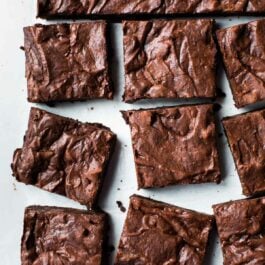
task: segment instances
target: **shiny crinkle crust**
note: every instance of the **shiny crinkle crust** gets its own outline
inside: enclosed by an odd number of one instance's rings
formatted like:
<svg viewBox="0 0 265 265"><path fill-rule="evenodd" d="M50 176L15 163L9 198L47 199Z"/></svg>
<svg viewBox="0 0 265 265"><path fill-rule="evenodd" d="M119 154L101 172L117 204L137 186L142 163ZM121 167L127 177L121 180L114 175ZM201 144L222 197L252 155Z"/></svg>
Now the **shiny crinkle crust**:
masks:
<svg viewBox="0 0 265 265"><path fill-rule="evenodd" d="M78 265L103 265L102 260L102 251L104 243L104 236L106 225L106 218L105 214L101 213L90 212L71 209L51 207L33 206L25 209L24 226L24 230L21 247L21 265L61 265L65 264Z"/></svg>
<svg viewBox="0 0 265 265"><path fill-rule="evenodd" d="M217 52L213 36L214 20L155 20L153 21L129 21L123 22L123 28L124 36L123 40L124 46L125 78L125 86L124 101L131 102L141 99L150 98L212 98L216 96L216 56Z"/></svg>
<svg viewBox="0 0 265 265"><path fill-rule="evenodd" d="M113 93L109 76L109 62L107 44L107 26L105 22L95 22L93 23L78 23L50 25L37 25L24 28L25 44L24 44L26 59L26 73L28 88L28 101L35 102L69 101L102 98L112 99Z"/></svg>
<svg viewBox="0 0 265 265"><path fill-rule="evenodd" d="M224 265L265 265L265 197L261 197L263 198L235 201L233 201L213 206L215 216L224 256Z"/></svg>
<svg viewBox="0 0 265 265"><path fill-rule="evenodd" d="M30 114L28 128L25 137L23 147L15 151L12 165L13 173L17 180L26 184L30 184L51 192L57 193L68 197L90 207L94 205L98 196L103 180L105 171L115 144L116 137L109 129L100 124L81 123L77 121L56 115L47 112L36 108L32 108Z"/></svg>
<svg viewBox="0 0 265 265"><path fill-rule="evenodd" d="M203 264L208 238L212 227L213 217L208 215L166 204L141 197L135 195L131 197L129 210L121 237L116 259L115 265L126 265L131 264L144 265L177 264L182 265L186 264L199 265Z"/></svg>
<svg viewBox="0 0 265 265"><path fill-rule="evenodd" d="M139 110L130 110L123 113L125 120L130 126L139 188L162 187L175 184L196 184L208 182L214 182L219 183L221 179L216 141L216 130L212 104L206 104L204 105L196 105L173 107L166 107L153 109Z"/></svg>
<svg viewBox="0 0 265 265"><path fill-rule="evenodd" d="M209 13L226 14L265 13L265 3L261 0L221 0L173 0L169 1L159 0L132 0L128 1L114 0L104 0L100 1L98 0L94 1L90 0L86 1L78 0L38 0L38 16L44 18L69 17L85 16L90 17L107 16L109 15L119 17L122 15L134 15L164 14L209 14Z"/></svg>
<svg viewBox="0 0 265 265"><path fill-rule="evenodd" d="M234 99L237 107L240 108L245 106L265 99L265 34L264 36L265 28L265 20L259 20L248 23L239 25L217 31L217 36L227 75L233 94Z"/></svg>

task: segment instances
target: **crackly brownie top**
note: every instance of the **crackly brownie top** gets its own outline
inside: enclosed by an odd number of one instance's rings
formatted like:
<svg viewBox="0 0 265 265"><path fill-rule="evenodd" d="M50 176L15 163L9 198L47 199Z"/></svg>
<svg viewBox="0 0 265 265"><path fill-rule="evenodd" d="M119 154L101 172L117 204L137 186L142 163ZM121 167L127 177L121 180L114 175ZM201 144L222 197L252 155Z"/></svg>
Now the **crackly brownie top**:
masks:
<svg viewBox="0 0 265 265"><path fill-rule="evenodd" d="M28 83L28 97L30 101L37 102L42 102L72 100L79 100L93 98L112 98L112 91L110 87L108 66L106 36L106 23L102 22L95 22L93 23L81 23L48 25L38 25L24 28L25 40L26 68L26 75Z"/></svg>
<svg viewBox="0 0 265 265"><path fill-rule="evenodd" d="M22 238L21 255L22 265L60 265L64 264L79 265L102 265L102 252L105 224L105 214L75 210L51 207L44 207L34 206L26 208L24 220L24 233Z"/></svg>
<svg viewBox="0 0 265 265"><path fill-rule="evenodd" d="M265 197L256 199L235 201L213 206L224 255L224 265L241 265L246 264L265 265Z"/></svg>
<svg viewBox="0 0 265 265"><path fill-rule="evenodd" d="M180 184L210 182L220 182L220 174L216 144L216 130L214 121L213 108L213 104L206 104L204 105L197 105L174 107L168 107L153 109L129 111L123 113L127 123L131 126L132 141L138 178L138 184L140 188L153 187L160 187L172 184Z"/></svg>
<svg viewBox="0 0 265 265"><path fill-rule="evenodd" d="M208 239L208 236L211 229L213 217L185 209L136 196L131 196L130 206L118 249L115 265L136 264L142 265L173 264L183 264L202 265Z"/></svg>
<svg viewBox="0 0 265 265"><path fill-rule="evenodd" d="M235 162L240 178L243 189L243 193L246 195L252 195L260 192L265 191L265 148L264 150L265 142L265 109L253 112L235 116L224 119L223 122L225 128L229 143Z"/></svg>
<svg viewBox="0 0 265 265"><path fill-rule="evenodd" d="M265 20L260 20L231 27L226 29L222 29L217 32L218 41L220 46L223 57L226 70L233 94L235 102L237 107L242 107L246 105L260 101L265 99L265 33Z"/></svg>
<svg viewBox="0 0 265 265"><path fill-rule="evenodd" d="M59 193L86 205L91 206L94 204L100 188L106 164L108 162L115 139L114 134L107 128L99 124L81 123L77 121L49 113L40 109L32 108L30 114L28 129L25 136L23 147L15 151L12 167L14 174L18 181L37 186L51 192Z"/></svg>
<svg viewBox="0 0 265 265"><path fill-rule="evenodd" d="M76 0L38 0L38 16L45 18L63 16L69 17L69 16L102 15L106 14L110 15L129 14L135 15L140 14L162 14L181 13L185 14L202 13L238 13L265 12L265 2L258 0L227 0L223 1L217 0L174 0L170 1L156 0L134 0L126 1L114 0L110 1L106 0L101 1L97 0L95 1L90 0L86 1Z"/></svg>
<svg viewBox="0 0 265 265"><path fill-rule="evenodd" d="M124 97L125 101L130 102L140 99L147 98L182 98L211 97L215 97L216 79L216 49L213 37L213 20L190 20L186 21L166 20L156 20L154 21L127 21L123 23L124 39L124 56L126 77L125 82L125 92Z"/></svg>

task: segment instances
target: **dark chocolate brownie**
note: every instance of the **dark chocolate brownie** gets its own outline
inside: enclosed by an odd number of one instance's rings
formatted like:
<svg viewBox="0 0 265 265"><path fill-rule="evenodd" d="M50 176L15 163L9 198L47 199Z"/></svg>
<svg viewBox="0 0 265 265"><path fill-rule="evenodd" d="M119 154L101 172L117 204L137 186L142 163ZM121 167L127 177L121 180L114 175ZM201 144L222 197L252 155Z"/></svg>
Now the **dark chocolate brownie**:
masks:
<svg viewBox="0 0 265 265"><path fill-rule="evenodd" d="M165 20L143 21L129 21L123 22L124 42L125 80L125 88L124 101L129 102L146 98L211 98L216 96L216 55L217 51L213 37L214 20Z"/></svg>
<svg viewBox="0 0 265 265"><path fill-rule="evenodd" d="M104 22L94 22L92 23L80 23L68 24L46 25L37 25L24 28L26 63L26 74L28 85L28 101L34 102L72 101L77 100L104 98L109 99L113 98L113 92L109 76L109 70L107 44L106 36L107 24Z"/></svg>
<svg viewBox="0 0 265 265"><path fill-rule="evenodd" d="M219 183L221 179L216 144L216 131L212 104L207 104L203 105L196 105L172 107L166 107L153 109L139 110L130 110L123 113L125 119L131 128L132 140L139 188L160 187L175 184L195 184L209 182L214 182Z"/></svg>
<svg viewBox="0 0 265 265"><path fill-rule="evenodd" d="M202 14L217 14L221 15L232 14L239 14L243 15L250 14L264 14L265 10L265 4L263 0L203 0L165 0L167 1L159 0L132 0L128 1L114 0L92 0L85 1L77 0L38 0L38 16L43 18L74 17L84 17L95 18L105 16L117 17L128 16L134 17L138 15L143 15L147 16L177 14L181 15Z"/></svg>
<svg viewBox="0 0 265 265"><path fill-rule="evenodd" d="M233 201L213 206L214 211L224 256L224 265L265 265L265 197L256 199Z"/></svg>
<svg viewBox="0 0 265 265"><path fill-rule="evenodd" d="M116 137L110 130L110 129L99 124L81 123L71 119L52 114L40 109L32 108L30 114L27 132L24 139L24 143L22 148L15 151L12 165L13 173L17 180L26 184L34 185L45 190L63 195L68 197L90 207L94 205L100 190L106 167L114 147Z"/></svg>
<svg viewBox="0 0 265 265"><path fill-rule="evenodd" d="M64 264L79 265L103 265L103 253L106 225L106 215L103 213L90 212L65 208L48 207L38 206L32 206L25 209L24 226L24 230L21 247L21 257L22 265L60 265Z"/></svg>
<svg viewBox="0 0 265 265"><path fill-rule="evenodd" d="M217 31L217 36L227 75L232 91L235 102L237 108L260 101L265 100L265 20L261 20L235 26Z"/></svg>
<svg viewBox="0 0 265 265"><path fill-rule="evenodd" d="M225 118L223 122L227 137L234 159L241 182L244 195L251 195L262 192L265 192L265 121L265 109Z"/></svg>
<svg viewBox="0 0 265 265"><path fill-rule="evenodd" d="M204 258L209 235L212 227L213 216L208 215L185 209L171 205L155 201L135 195L131 197L130 205L124 227L121 237L117 255L115 265L124 265L135 264L139 265L182 264L202 265Z"/></svg>

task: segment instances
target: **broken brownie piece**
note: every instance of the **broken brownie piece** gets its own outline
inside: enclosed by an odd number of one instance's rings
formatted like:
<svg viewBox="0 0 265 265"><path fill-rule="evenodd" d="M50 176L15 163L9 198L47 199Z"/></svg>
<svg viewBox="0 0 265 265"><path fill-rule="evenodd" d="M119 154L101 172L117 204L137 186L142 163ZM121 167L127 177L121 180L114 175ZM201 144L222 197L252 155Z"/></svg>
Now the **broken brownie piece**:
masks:
<svg viewBox="0 0 265 265"><path fill-rule="evenodd" d="M37 264L42 265L70 264L75 265L81 264L94 265L103 265L103 250L106 226L106 215L102 213L64 208L36 206L32 206L25 209L24 226L21 248L21 259L22 265L33 265Z"/></svg>
<svg viewBox="0 0 265 265"><path fill-rule="evenodd" d="M260 101L265 100L265 34L264 36L265 28L265 20L258 20L250 23L238 25L217 31L217 36L227 75L232 91L236 107L239 108Z"/></svg>
<svg viewBox="0 0 265 265"><path fill-rule="evenodd" d="M219 183L221 180L216 142L216 130L212 103L211 104L197 105L170 107L140 110L130 110L123 113L124 118L131 128L132 140L139 188L162 187L174 184L195 184L209 182L214 182Z"/></svg>
<svg viewBox="0 0 265 265"><path fill-rule="evenodd" d="M224 265L233 265L246 264L265 265L265 197L262 198L233 201L216 205L213 206L215 216L224 257Z"/></svg>
<svg viewBox="0 0 265 265"><path fill-rule="evenodd" d="M71 119L52 114L36 108L32 108L30 114L28 126L24 141L23 147L15 151L12 165L13 173L17 180L26 184L30 184L51 192L57 193L68 197L90 207L94 205L98 196L103 181L105 170L114 147L116 137L110 130L110 129L99 124L82 123Z"/></svg>
<svg viewBox="0 0 265 265"><path fill-rule="evenodd" d="M243 190L243 194L248 195L252 195L263 192L265 191L265 117L265 109L242 114L223 119L223 123L229 144L237 169Z"/></svg>
<svg viewBox="0 0 265 265"><path fill-rule="evenodd" d="M164 203L155 201L135 195L131 197L129 209L121 237L116 259L115 265L139 264L140 265L148 264L152 265L163 264L183 264L202 265L204 258L209 235L212 228L213 216L208 215L185 209Z"/></svg>
<svg viewBox="0 0 265 265"><path fill-rule="evenodd" d="M28 100L31 102L43 102L66 101L93 99L103 98L110 99L114 96L110 81L108 56L106 35L107 25L105 22L94 22L92 23L81 23L48 25L42 25L38 24L34 26L24 28L25 44L24 44L26 59L26 73L28 88Z"/></svg>
<svg viewBox="0 0 265 265"><path fill-rule="evenodd" d="M196 20L165 20L143 21L123 21L124 43L125 79L125 86L124 101L131 102L141 99L154 98L212 98L216 96L216 55L217 51L213 37L214 20L200 19Z"/></svg>

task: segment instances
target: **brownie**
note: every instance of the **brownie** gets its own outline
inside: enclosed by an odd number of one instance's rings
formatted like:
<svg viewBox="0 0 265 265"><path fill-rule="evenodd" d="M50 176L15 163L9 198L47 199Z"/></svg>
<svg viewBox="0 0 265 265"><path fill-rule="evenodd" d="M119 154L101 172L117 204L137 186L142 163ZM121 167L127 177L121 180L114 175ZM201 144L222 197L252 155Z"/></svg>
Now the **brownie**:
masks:
<svg viewBox="0 0 265 265"><path fill-rule="evenodd" d="M125 17L133 17L141 15L148 17L156 15L174 15L211 14L225 15L238 14L244 15L251 14L265 14L265 3L261 0L227 0L223 1L213 0L173 0L169 1L155 0L137 0L123 1L119 0L103 1L98 0L94 1L90 0L86 1L76 0L38 0L38 16L44 18L51 18L66 17L70 18L85 17L91 18L106 17L114 18Z"/></svg>
<svg viewBox="0 0 265 265"><path fill-rule="evenodd" d="M174 184L196 184L208 182L214 182L219 183L221 179L218 158L218 154L216 144L216 129L214 119L213 104L205 104L203 105L193 105L187 106L169 107L141 110L130 110L123 113L124 118L131 128L132 140L139 188L162 187Z"/></svg>
<svg viewBox="0 0 265 265"><path fill-rule="evenodd" d="M109 73L109 61L106 36L107 32L107 24L104 22L94 22L92 23L81 23L48 25L37 25L24 28L24 32L25 42L24 46L26 58L26 75L28 87L28 101L33 102L73 101L77 100L96 99L102 98L112 99L113 93Z"/></svg>
<svg viewBox="0 0 265 265"><path fill-rule="evenodd" d="M232 91L236 107L239 108L260 101L265 100L265 20L261 20L235 26L217 31L217 37L224 63L227 75Z"/></svg>
<svg viewBox="0 0 265 265"><path fill-rule="evenodd" d="M234 116L223 119L223 123L232 154L233 154L234 159L241 182L243 190L243 194L248 195L253 195L265 191L265 117L265 109Z"/></svg>
<svg viewBox="0 0 265 265"><path fill-rule="evenodd" d="M66 196L83 204L92 207L95 203L97 198L103 181L105 170L114 147L116 137L109 129L100 124L83 123L67 118L52 114L36 108L32 108L30 114L27 132L24 138L23 148L15 150L12 165L13 173L17 180L26 184L30 184L48 191Z"/></svg>
<svg viewBox="0 0 265 265"><path fill-rule="evenodd" d="M198 19L200 20L165 20L143 21L129 21L123 22L124 42L125 80L125 88L124 101L131 102L141 99L150 98L212 98L216 96L216 55L217 51L213 37L214 20Z"/></svg>
<svg viewBox="0 0 265 265"><path fill-rule="evenodd" d="M116 259L115 265L124 265L135 264L139 265L178 264L183 264L202 265L204 258L209 235L212 228L213 216L208 215L185 209L134 195L131 197L129 209L121 237Z"/></svg>
<svg viewBox="0 0 265 265"><path fill-rule="evenodd" d="M105 244L106 217L104 213L89 212L85 211L64 208L32 206L25 209L24 226L21 248L21 257L22 265L46 265L51 264L55 265L64 264L78 265L82 264L91 265L103 265L103 248Z"/></svg>
<svg viewBox="0 0 265 265"><path fill-rule="evenodd" d="M265 197L254 199L233 201L213 206L215 216L224 256L224 265L237 265L241 264L250 265L265 265Z"/></svg>

